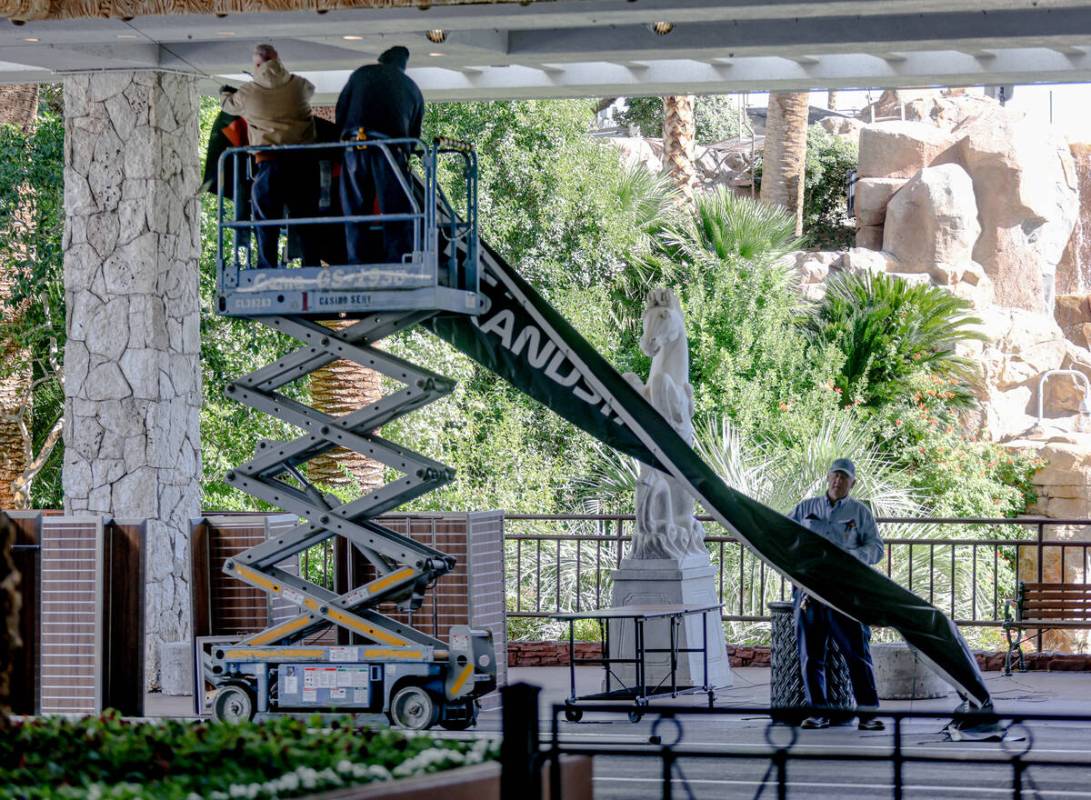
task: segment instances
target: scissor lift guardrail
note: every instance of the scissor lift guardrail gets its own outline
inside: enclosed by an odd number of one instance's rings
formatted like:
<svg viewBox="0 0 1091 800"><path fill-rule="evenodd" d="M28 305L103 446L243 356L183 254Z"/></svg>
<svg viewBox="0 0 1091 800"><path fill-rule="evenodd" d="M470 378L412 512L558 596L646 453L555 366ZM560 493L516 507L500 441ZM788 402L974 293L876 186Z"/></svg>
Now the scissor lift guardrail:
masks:
<svg viewBox="0 0 1091 800"><path fill-rule="evenodd" d="M313 151L376 147L397 167L391 148L410 147L421 159L421 181L395 170L414 210L409 214L375 214L252 221L242 218L238 203L232 220L225 220L224 177L230 171L237 199L252 155L274 148L233 148L219 160L218 313L250 319L298 341L301 347L228 385L230 398L282 420L303 432L292 441L260 441L253 459L227 473L227 483L301 518L298 526L225 562L226 573L298 608L298 614L231 644L217 644L203 666L218 689L213 701L214 717L235 721L277 712L329 710L385 715L404 728L467 727L476 720L476 698L495 687L496 669L491 633L454 625L446 643L380 613L375 607L388 601L410 610L420 608L425 592L455 565L452 557L382 526L375 518L452 480L451 468L377 435L379 428L452 392L453 381L377 348L378 342L444 313L478 314L486 307L478 288L477 171L474 149L461 143L440 140L427 147L417 140L371 140L276 148L278 157L308 158ZM261 226L338 226L349 221L383 226L392 221L413 223L413 250L402 262L250 269L253 242L239 233ZM284 387L342 358L383 374L403 387L345 416L334 417L283 394ZM337 535L368 559L376 578L341 595L275 566ZM346 503L307 480L304 464L337 448L347 448L381 463L398 477L357 499ZM437 164L445 154L461 159L466 212L460 217L437 184ZM307 638L331 625L344 629L354 645L307 644ZM328 328L321 321L353 319L348 327Z"/></svg>

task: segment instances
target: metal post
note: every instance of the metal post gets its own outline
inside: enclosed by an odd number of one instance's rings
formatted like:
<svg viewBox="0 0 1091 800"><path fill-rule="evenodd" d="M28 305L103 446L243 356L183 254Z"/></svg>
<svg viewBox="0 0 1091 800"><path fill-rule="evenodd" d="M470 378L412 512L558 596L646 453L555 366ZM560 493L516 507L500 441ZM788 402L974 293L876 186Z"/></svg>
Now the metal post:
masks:
<svg viewBox="0 0 1091 800"><path fill-rule="evenodd" d="M502 728L503 736L500 748L501 774L501 800L528 800L541 797L542 792L540 764L539 719L538 707L540 687L524 683L516 683L501 688L502 708Z"/></svg>
<svg viewBox="0 0 1091 800"><path fill-rule="evenodd" d="M1044 556L1044 524L1040 521L1037 525L1037 581L1039 584L1043 582L1044 568L1043 562ZM1043 642L1043 632L1039 628L1036 640L1036 649L1039 654L1042 652Z"/></svg>
<svg viewBox="0 0 1091 800"><path fill-rule="evenodd" d="M893 764L893 796L894 800L902 800L903 794L903 776L902 771L903 761L901 737L901 717L895 717L893 721L894 727L894 748L892 756Z"/></svg>
<svg viewBox="0 0 1091 800"><path fill-rule="evenodd" d="M575 700L576 696L575 652L574 629L574 619L569 619L569 650L570 672L570 699Z"/></svg>

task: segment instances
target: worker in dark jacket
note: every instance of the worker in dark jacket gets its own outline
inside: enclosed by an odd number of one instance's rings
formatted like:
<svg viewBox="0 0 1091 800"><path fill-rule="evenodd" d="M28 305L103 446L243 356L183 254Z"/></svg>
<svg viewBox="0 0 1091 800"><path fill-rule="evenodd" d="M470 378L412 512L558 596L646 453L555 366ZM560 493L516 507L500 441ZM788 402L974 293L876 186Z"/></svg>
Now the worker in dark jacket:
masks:
<svg viewBox="0 0 1091 800"><path fill-rule="evenodd" d="M420 136L424 109L423 97L418 86L405 73L410 51L398 45L379 55L378 63L361 67L353 72L339 97L336 108L336 124L345 139L416 138ZM388 148L394 161L393 166L381 148L372 146L346 150L341 186L343 212L347 215L363 215L376 213L387 214L410 213L412 209L409 198L399 180L398 171L407 177L409 149L405 146ZM411 222L389 222L382 225L382 252L386 263L401 263L413 249L413 228ZM378 240L369 239L367 225L346 223L347 255L350 264L377 262Z"/></svg>

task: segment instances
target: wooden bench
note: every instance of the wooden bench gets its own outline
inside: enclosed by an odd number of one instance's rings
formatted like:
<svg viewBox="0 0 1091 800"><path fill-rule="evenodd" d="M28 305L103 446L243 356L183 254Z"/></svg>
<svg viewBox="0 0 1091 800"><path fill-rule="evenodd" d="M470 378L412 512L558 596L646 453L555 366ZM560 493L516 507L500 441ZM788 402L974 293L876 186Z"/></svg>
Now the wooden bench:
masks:
<svg viewBox="0 0 1091 800"><path fill-rule="evenodd" d="M1020 671L1025 671L1025 663L1021 644L1042 631L1050 629L1091 629L1091 584L1081 583L1034 583L1019 581L1015 599L1007 601L1005 607L1005 619L1002 624L1008 643L1008 650L1005 657L1004 674L1010 676L1013 653L1018 653ZM1035 632L1024 635L1028 629Z"/></svg>

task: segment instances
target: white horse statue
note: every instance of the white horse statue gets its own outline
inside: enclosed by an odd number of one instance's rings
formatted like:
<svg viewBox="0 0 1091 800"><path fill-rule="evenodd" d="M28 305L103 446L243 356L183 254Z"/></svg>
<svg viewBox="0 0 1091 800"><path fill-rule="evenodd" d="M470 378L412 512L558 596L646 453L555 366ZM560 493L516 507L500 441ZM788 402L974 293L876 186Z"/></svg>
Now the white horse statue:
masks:
<svg viewBox="0 0 1091 800"><path fill-rule="evenodd" d="M669 288L655 288L648 294L643 319L643 335L640 341L641 350L653 359L646 384L631 372L624 376L667 421L688 444L692 445L694 434L692 419L694 406L692 386L689 382L689 359L684 320L678 299ZM629 559L682 559L690 555L706 555L703 526L694 517L694 498L674 477L641 463L636 492L636 525Z"/></svg>

